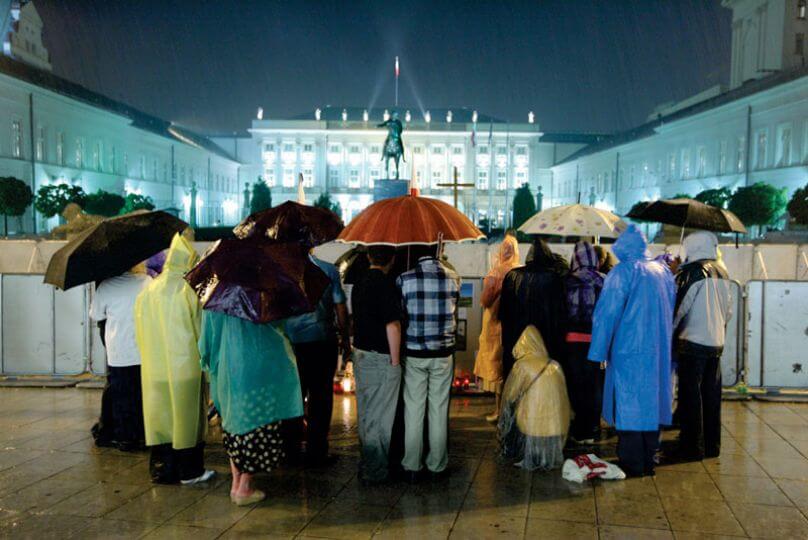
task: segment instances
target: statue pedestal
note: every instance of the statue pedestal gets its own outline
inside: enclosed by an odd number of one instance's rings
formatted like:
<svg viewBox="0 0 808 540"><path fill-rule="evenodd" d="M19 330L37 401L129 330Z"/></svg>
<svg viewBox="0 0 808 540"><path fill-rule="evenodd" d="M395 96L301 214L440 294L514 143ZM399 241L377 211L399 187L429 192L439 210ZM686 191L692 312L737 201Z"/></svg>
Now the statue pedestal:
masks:
<svg viewBox="0 0 808 540"><path fill-rule="evenodd" d="M373 195L374 202L385 199L397 197L409 194L410 179L401 179L397 180L393 179L381 179L374 182Z"/></svg>

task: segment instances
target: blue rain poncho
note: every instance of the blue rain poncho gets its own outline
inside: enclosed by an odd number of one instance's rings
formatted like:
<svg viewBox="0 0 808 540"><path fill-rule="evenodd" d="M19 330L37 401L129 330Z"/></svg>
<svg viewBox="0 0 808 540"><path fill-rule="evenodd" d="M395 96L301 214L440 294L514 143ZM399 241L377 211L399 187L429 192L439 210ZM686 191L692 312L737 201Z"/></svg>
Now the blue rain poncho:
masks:
<svg viewBox="0 0 808 540"><path fill-rule="evenodd" d="M202 368L209 373L211 397L221 416L223 429L233 435L245 434L260 427L286 419L302 416L303 410L301 390L295 357L290 344L282 330L282 323L257 324L240 318L213 311L203 310L202 331L199 344Z"/></svg>
<svg viewBox="0 0 808 540"><path fill-rule="evenodd" d="M592 339L588 356L591 361L608 362L604 389L603 418L619 430L634 431L654 431L671 422L672 389L671 384L671 349L673 310L675 298L675 287L672 274L666 266L651 259L642 233L634 226L630 226L614 244L613 251L621 262L608 274L594 313Z"/></svg>

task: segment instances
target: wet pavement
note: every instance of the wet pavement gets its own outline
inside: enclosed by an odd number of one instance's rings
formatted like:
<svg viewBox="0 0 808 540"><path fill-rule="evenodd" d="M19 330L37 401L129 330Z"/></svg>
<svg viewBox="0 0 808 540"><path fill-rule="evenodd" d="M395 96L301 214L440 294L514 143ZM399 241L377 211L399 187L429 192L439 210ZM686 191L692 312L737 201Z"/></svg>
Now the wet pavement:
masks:
<svg viewBox="0 0 808 540"><path fill-rule="evenodd" d="M208 465L220 473L209 486L182 487L150 485L146 454L94 448L88 431L99 410L99 390L0 388L0 537L27 538L276 538L496 538L669 538L734 537L808 538L808 404L724 402L722 457L705 462L660 466L655 478L577 485L562 480L559 471L532 474L496 462L494 430L482 418L492 405L486 398L457 398L452 401L451 475L433 483L364 488L356 480L357 447L353 398L336 398L332 450L340 456L333 467L313 472L291 467L259 478L258 485L270 495L265 502L241 509L230 504L228 463L214 430L206 454ZM613 445L607 441L597 452L612 456Z"/></svg>

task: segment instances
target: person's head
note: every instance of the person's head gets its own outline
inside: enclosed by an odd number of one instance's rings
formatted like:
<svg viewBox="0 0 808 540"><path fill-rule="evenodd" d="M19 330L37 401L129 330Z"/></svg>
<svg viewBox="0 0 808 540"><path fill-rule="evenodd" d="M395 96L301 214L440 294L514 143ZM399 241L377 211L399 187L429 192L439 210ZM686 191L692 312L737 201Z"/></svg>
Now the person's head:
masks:
<svg viewBox="0 0 808 540"><path fill-rule="evenodd" d="M531 250L532 258L529 262L529 266L540 268L552 269L556 267L557 262L545 239L541 237L535 236Z"/></svg>
<svg viewBox="0 0 808 540"><path fill-rule="evenodd" d="M382 245L378 246L369 246L367 254L371 266L383 270L385 273L389 271L393 264L395 253L395 249L391 246Z"/></svg>
<svg viewBox="0 0 808 540"><path fill-rule="evenodd" d="M77 217L83 213L82 209L77 203L71 202L66 205L63 210L61 214L64 219L68 222L72 221Z"/></svg>
<svg viewBox="0 0 808 540"><path fill-rule="evenodd" d="M608 251L601 245L595 245L593 247L598 258L598 267L602 266L608 259Z"/></svg>
<svg viewBox="0 0 808 540"><path fill-rule="evenodd" d="M572 273L583 269L590 270L597 270L600 266L600 261L594 247L588 241L578 241L575 245L570 266Z"/></svg>
<svg viewBox="0 0 808 540"><path fill-rule="evenodd" d="M637 261L643 259L649 259L650 255L647 250L647 242L642 232L632 223L619 237L613 246L613 252L621 262L628 262Z"/></svg>
<svg viewBox="0 0 808 540"><path fill-rule="evenodd" d="M686 258L685 263L700 260L717 260L718 256L718 239L712 232L704 231L697 231L688 235L684 240L683 244L686 254Z"/></svg>

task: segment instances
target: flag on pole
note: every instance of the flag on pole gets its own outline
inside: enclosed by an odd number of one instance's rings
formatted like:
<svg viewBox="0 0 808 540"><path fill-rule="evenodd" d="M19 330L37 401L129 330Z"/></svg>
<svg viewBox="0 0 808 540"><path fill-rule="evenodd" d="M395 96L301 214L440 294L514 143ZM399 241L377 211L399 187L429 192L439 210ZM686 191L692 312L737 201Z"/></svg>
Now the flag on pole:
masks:
<svg viewBox="0 0 808 540"><path fill-rule="evenodd" d="M300 204L306 204L306 200L304 188L304 178L302 173L299 173L298 179L297 194L297 202Z"/></svg>

